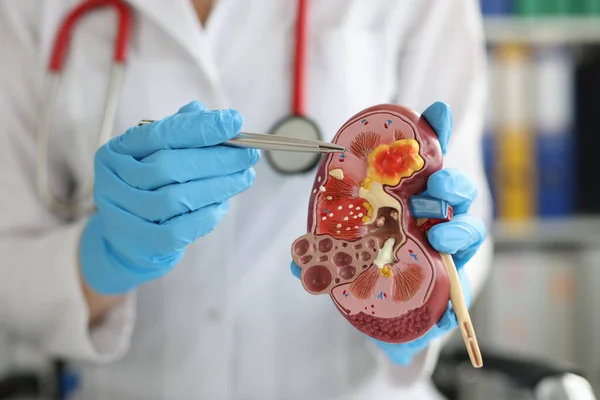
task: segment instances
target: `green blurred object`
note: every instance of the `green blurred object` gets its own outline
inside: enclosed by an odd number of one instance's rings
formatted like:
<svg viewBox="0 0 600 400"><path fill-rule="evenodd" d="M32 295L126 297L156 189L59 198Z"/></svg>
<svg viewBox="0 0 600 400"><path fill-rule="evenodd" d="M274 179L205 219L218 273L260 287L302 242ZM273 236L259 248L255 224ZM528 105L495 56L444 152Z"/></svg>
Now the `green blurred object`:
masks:
<svg viewBox="0 0 600 400"><path fill-rule="evenodd" d="M516 9L518 14L524 16L537 16L543 14L542 11L545 2L537 0L517 0L516 5Z"/></svg>
<svg viewBox="0 0 600 400"><path fill-rule="evenodd" d="M583 9L584 3L593 3L600 2L600 0L517 0L516 5L517 13L522 16L534 17L537 16L564 16L579 12L575 10Z"/></svg>
<svg viewBox="0 0 600 400"><path fill-rule="evenodd" d="M587 3L589 3L589 0L571 0L569 10L569 14L572 15L580 16L586 14L585 9L586 2Z"/></svg>
<svg viewBox="0 0 600 400"><path fill-rule="evenodd" d="M600 0L579 0L584 3L583 6L583 13L587 15L600 15Z"/></svg>
<svg viewBox="0 0 600 400"><path fill-rule="evenodd" d="M551 15L567 16L570 12L571 5L573 4L573 0L556 0L552 1L548 1L548 3L552 5L552 9L550 11Z"/></svg>
<svg viewBox="0 0 600 400"><path fill-rule="evenodd" d="M573 15L582 16L595 16L600 15L600 0L569 0L569 14Z"/></svg>

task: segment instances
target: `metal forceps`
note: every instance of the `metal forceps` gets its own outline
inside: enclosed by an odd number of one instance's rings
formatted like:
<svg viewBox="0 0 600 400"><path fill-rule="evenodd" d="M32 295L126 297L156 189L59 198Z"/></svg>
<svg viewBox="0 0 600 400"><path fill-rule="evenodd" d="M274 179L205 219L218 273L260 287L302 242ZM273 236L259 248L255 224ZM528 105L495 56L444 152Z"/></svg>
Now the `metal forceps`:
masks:
<svg viewBox="0 0 600 400"><path fill-rule="evenodd" d="M234 147L254 148L264 150L286 151L291 152L314 153L343 153L349 150L343 146L316 140L305 139L268 134L264 134L241 132L235 137L223 143L223 145ZM143 120L139 122L138 126L149 124L157 121L149 120Z"/></svg>

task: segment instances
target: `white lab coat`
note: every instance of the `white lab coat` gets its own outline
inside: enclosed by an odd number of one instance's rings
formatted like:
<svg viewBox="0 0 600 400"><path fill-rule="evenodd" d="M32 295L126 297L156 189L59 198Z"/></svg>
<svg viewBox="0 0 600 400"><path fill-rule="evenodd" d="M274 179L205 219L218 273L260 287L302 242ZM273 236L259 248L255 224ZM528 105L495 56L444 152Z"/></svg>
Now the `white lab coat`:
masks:
<svg viewBox="0 0 600 400"><path fill-rule="evenodd" d="M86 400L127 399L289 400L302 399L435 399L426 384L440 346L436 341L407 368L392 367L381 353L347 323L327 296L310 296L290 273L290 244L305 232L308 197L314 176L284 177L271 170L263 158L258 166L255 186L232 201L231 211L214 232L191 245L179 266L166 277L139 288L100 325L88 333L86 308L78 282L78 242L85 220L67 226L46 210L35 191L35 138L44 73L59 19L79 0L5 0L0 3L0 303L0 322L5 329L49 354L75 359L84 380L79 397ZM448 102L454 111L455 129L444 165L463 169L475 179L481 191L472 212L490 221L490 201L484 176L480 146L484 105L484 47L477 0L325 0L310 2L307 101L308 114L318 122L328 140L351 115L375 103L396 102L421 111L436 99ZM130 0L135 16L130 53L114 131L118 135L142 119L157 119L172 113L191 100L200 99L210 108L236 108L245 118L244 130L264 132L290 112L295 1L271 0L218 0L205 30L200 27L189 0L158 1ZM115 23L112 12L100 11L80 22L75 32L55 114L50 167L54 191L62 195L93 172L92 163L106 90ZM479 290L489 265L491 248L488 244L467 267L475 290Z"/></svg>

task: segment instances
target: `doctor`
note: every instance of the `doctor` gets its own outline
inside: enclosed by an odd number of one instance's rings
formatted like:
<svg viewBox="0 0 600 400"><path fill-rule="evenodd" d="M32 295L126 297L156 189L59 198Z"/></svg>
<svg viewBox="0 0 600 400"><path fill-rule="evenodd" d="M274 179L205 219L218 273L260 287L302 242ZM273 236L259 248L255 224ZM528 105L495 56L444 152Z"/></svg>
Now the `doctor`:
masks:
<svg viewBox="0 0 600 400"><path fill-rule="evenodd" d="M306 208L313 175L280 176L256 151L213 146L243 130L265 132L290 111L295 2L278 0L162 1L128 0L134 11L131 49L114 130L115 139L95 151L113 46L114 14L100 10L79 23L74 34L55 113L47 168L53 193L64 197L94 173L96 210L91 216L67 224L47 209L36 191L36 133L44 72L58 23L79 0L0 1L0 265L0 324L47 355L71 359L83 374L80 399L347 400L438 398L428 380L445 333L456 327L450 311L424 339L406 346L388 346L368 340L341 317L327 297L310 297L290 272L290 243L305 231ZM327 141L353 113L377 103L394 102L425 112L446 150L445 169L430 180L430 194L452 201L459 215L429 237L435 248L453 253L458 266L466 270L465 291L476 295L486 275L491 251L485 240L484 222L490 219L490 201L482 166L480 143L484 105L484 48L477 0L328 0L310 1L306 113L318 123ZM164 119L154 126L135 127L139 119Z"/></svg>

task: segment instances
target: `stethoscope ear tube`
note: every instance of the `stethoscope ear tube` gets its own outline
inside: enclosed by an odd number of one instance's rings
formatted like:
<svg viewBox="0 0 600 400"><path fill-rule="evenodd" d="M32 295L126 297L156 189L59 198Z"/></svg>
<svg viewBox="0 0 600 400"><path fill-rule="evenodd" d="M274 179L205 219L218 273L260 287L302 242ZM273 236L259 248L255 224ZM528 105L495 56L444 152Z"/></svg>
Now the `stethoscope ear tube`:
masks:
<svg viewBox="0 0 600 400"><path fill-rule="evenodd" d="M56 37L49 64L49 72L45 83L41 109L41 113L36 144L36 185L39 196L53 213L71 221L94 211L93 205L86 209L83 203L92 197L93 187L93 177L84 182L70 199L63 201L55 197L51 190L49 182L48 150L54 110L60 82L61 73L64 67L72 32L78 20L89 11L105 6L111 6L115 8L119 17L118 29L115 46L114 61L110 74L108 91L105 104L103 120L99 135L98 148L106 143L112 135L123 77L129 42L132 16L129 6L123 0L90 0L82 3L72 10L63 21Z"/></svg>
<svg viewBox="0 0 600 400"><path fill-rule="evenodd" d="M49 65L49 70L53 72L59 72L63 69L67 54L73 30L76 24L86 13L102 7L111 6L115 9L118 14L118 27L113 58L116 63L125 63L128 52L128 45L130 41L132 13L128 4L122 0L89 0L81 3L70 12L62 22L59 28L54 44Z"/></svg>

